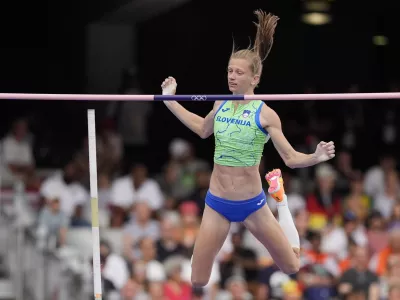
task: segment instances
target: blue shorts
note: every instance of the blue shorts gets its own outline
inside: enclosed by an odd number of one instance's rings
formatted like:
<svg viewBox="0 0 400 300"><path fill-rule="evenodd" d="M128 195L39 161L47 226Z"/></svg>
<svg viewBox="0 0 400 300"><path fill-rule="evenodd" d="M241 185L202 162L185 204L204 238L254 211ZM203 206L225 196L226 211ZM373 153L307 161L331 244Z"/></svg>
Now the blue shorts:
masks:
<svg viewBox="0 0 400 300"><path fill-rule="evenodd" d="M205 201L208 206L219 213L231 222L243 222L249 215L263 207L266 203L266 196L263 190L259 195L247 200L238 201L226 200L222 198L212 195L208 190Z"/></svg>

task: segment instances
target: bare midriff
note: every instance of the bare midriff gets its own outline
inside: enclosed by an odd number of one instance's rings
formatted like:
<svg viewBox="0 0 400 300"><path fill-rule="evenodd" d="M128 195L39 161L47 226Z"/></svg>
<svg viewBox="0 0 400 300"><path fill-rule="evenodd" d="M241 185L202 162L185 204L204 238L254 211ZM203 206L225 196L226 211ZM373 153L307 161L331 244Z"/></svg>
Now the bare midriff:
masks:
<svg viewBox="0 0 400 300"><path fill-rule="evenodd" d="M222 166L214 163L214 168L211 177L209 189L211 194L226 200L238 201L250 199L258 195L262 192L262 184L259 169L259 165L247 167L236 167Z"/></svg>

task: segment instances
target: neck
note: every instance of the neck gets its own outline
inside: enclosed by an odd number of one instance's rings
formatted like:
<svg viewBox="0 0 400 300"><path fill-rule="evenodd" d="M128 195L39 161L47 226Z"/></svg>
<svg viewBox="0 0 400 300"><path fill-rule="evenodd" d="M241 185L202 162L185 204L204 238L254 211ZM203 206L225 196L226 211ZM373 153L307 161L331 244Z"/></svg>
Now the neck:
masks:
<svg viewBox="0 0 400 300"><path fill-rule="evenodd" d="M243 94L246 95L255 95L254 90L250 90L245 93Z"/></svg>
<svg viewBox="0 0 400 300"><path fill-rule="evenodd" d="M139 226L146 226L148 224L148 220L144 220L138 219L136 221Z"/></svg>
<svg viewBox="0 0 400 300"><path fill-rule="evenodd" d="M251 90L246 91L244 94L235 92L231 93L234 95L255 95L254 92L255 91L251 89ZM242 104L247 104L253 100L238 100L236 101L235 102L235 103Z"/></svg>
<svg viewBox="0 0 400 300"><path fill-rule="evenodd" d="M360 265L356 264L355 264L354 268L359 272L365 272L366 270L365 266Z"/></svg>
<svg viewBox="0 0 400 300"><path fill-rule="evenodd" d="M231 94L236 95L255 95L254 91L255 90L251 89L249 90L248 90L244 93L234 92Z"/></svg>
<svg viewBox="0 0 400 300"><path fill-rule="evenodd" d="M235 103L245 105L243 104L247 104L253 100L238 100L236 101L235 102Z"/></svg>

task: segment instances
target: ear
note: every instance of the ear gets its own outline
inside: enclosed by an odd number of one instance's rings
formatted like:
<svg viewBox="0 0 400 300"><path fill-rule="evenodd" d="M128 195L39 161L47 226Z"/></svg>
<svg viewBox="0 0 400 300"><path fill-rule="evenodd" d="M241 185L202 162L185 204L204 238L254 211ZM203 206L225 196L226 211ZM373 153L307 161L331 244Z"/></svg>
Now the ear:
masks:
<svg viewBox="0 0 400 300"><path fill-rule="evenodd" d="M252 82L251 83L252 87L253 86L259 85L258 84L260 80L260 75L255 75L253 78Z"/></svg>

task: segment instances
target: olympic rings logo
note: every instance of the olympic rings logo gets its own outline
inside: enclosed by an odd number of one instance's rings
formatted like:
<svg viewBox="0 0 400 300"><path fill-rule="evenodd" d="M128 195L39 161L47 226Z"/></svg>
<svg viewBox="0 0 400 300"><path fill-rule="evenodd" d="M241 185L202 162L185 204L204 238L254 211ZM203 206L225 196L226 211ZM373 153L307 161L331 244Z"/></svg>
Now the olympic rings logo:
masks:
<svg viewBox="0 0 400 300"><path fill-rule="evenodd" d="M191 100L194 101L205 101L207 100L207 96L203 95L193 95L192 97L191 95Z"/></svg>

